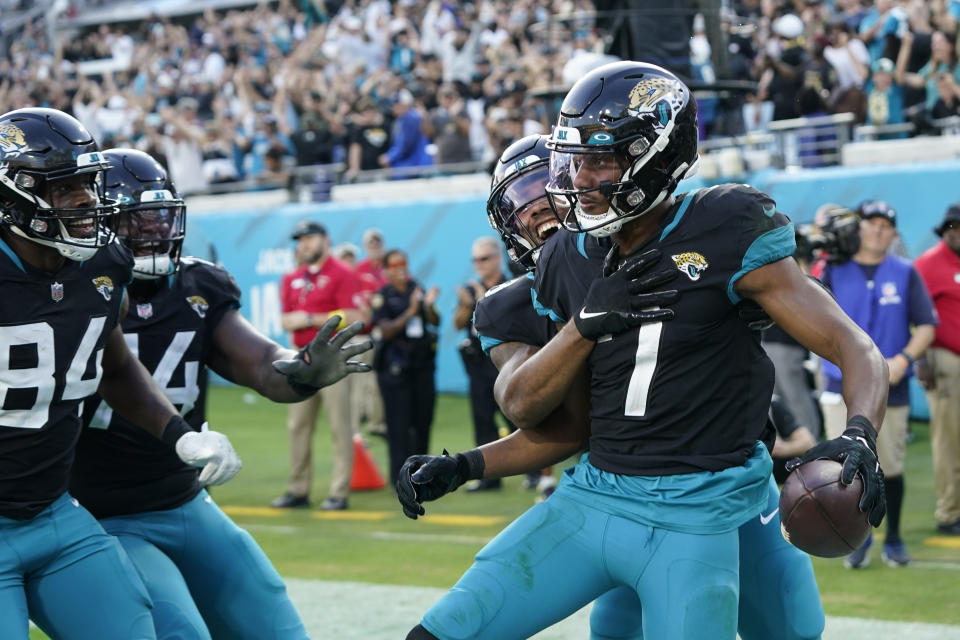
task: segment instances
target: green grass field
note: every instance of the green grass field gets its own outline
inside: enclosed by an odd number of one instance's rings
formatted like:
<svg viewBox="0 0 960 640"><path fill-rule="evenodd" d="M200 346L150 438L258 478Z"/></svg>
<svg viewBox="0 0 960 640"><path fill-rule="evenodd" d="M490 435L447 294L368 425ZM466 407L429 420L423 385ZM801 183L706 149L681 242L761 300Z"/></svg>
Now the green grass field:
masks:
<svg viewBox="0 0 960 640"><path fill-rule="evenodd" d="M311 509L280 512L266 508L270 500L283 492L288 468L288 449L284 408L238 388L214 388L210 396L208 414L212 428L227 432L244 461L244 468L234 480L212 492L220 505L254 535L281 574L286 577L447 588L453 584L471 563L474 554L481 546L533 503L534 493L520 488L520 478L509 479L502 490L469 494L462 491L427 505L428 517L414 522L403 516L391 489L353 493L348 511L330 514ZM908 447L907 494L902 530L915 564L895 571L882 564L875 544L873 565L861 571L847 571L840 560L813 560L827 615L960 625L960 539L936 538L932 514L935 501L927 424L914 423L915 439ZM432 452L461 450L473 444L467 399L460 397L444 396L439 399L431 442ZM331 463L328 431L321 421L315 441L315 476L313 497L317 503L325 496ZM386 468L387 455L384 440L370 438L370 449L381 470Z"/></svg>

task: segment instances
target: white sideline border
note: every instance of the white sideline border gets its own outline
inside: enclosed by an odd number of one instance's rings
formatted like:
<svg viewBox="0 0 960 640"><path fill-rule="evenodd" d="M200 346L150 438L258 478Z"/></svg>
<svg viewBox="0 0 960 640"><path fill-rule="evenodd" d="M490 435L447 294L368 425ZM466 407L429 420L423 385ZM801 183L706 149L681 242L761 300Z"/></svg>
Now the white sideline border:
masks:
<svg viewBox="0 0 960 640"><path fill-rule="evenodd" d="M287 578L288 591L302 618L310 636L317 639L330 638L365 640L402 640L408 630L418 622L421 616L447 589L384 585ZM822 640L960 640L960 626L906 622L895 622L867 619L828 616ZM588 636L589 605L572 616L534 636L535 640L585 640Z"/></svg>

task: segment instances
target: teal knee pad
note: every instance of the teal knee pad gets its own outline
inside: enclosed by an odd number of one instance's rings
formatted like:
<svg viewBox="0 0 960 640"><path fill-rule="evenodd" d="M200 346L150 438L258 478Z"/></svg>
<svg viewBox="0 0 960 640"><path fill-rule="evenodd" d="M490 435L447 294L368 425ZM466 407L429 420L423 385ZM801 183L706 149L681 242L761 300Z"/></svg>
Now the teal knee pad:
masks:
<svg viewBox="0 0 960 640"><path fill-rule="evenodd" d="M469 570L453 588L424 615L421 625L442 640L477 640L500 610L503 604L505 595L503 587L495 577L473 567Z"/></svg>

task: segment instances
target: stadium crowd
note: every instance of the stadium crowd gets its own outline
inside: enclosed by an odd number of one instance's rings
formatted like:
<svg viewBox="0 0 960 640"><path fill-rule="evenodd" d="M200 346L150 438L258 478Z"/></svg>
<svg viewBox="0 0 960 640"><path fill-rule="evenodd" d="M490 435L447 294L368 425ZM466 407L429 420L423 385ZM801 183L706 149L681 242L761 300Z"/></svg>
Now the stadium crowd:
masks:
<svg viewBox="0 0 960 640"><path fill-rule="evenodd" d="M337 163L339 181L377 178L365 171L434 165L472 169L488 165L516 138L549 130L557 87L566 87L589 65L605 60L610 34L591 0L549 0L454 2L435 0L320 2L281 0L242 9L173 18L154 16L140 22L71 29L69 20L40 15L9 36L9 53L0 63L0 109L48 105L75 114L105 146L135 146L169 166L184 193L205 191L214 183L245 181L244 186L285 185L294 166ZM960 2L940 0L835 0L738 0L715 15L691 15L689 70L694 81L709 85L717 79L747 82L754 90L701 100L701 137L764 129L773 120L852 111L860 123L893 124L911 119L920 133L960 110L956 37ZM82 16L90 3L75 2L63 17Z"/></svg>

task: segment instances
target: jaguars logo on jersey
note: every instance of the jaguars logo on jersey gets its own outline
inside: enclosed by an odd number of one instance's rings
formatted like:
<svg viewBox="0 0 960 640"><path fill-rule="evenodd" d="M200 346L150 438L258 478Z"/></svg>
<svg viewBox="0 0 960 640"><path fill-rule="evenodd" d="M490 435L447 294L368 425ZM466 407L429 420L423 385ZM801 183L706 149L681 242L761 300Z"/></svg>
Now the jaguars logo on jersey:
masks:
<svg viewBox="0 0 960 640"><path fill-rule="evenodd" d="M708 267L708 263L702 255L696 252L685 252L683 253L671 256L676 266L680 272L688 276L691 281L697 281Z"/></svg>
<svg viewBox="0 0 960 640"><path fill-rule="evenodd" d="M18 126L11 124L0 125L0 155L5 156L12 153L18 153L24 149L27 145L24 132Z"/></svg>
<svg viewBox="0 0 960 640"><path fill-rule="evenodd" d="M187 301L191 308L197 313L200 318L204 318L209 307L208 302L202 296L194 295L186 298Z"/></svg>
<svg viewBox="0 0 960 640"><path fill-rule="evenodd" d="M106 301L110 301L114 288L114 284L111 278L107 276L100 276L93 279L92 281L97 291L103 296Z"/></svg>

